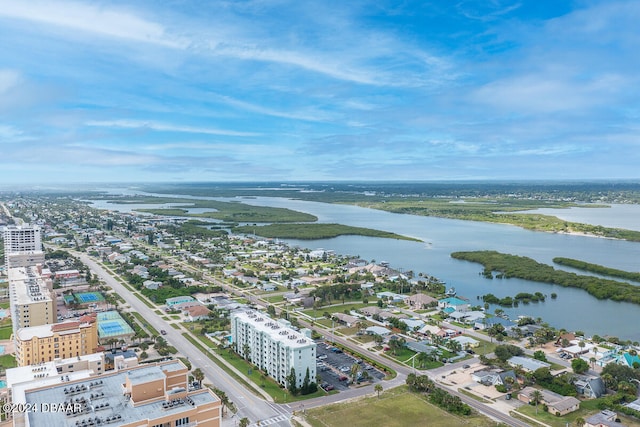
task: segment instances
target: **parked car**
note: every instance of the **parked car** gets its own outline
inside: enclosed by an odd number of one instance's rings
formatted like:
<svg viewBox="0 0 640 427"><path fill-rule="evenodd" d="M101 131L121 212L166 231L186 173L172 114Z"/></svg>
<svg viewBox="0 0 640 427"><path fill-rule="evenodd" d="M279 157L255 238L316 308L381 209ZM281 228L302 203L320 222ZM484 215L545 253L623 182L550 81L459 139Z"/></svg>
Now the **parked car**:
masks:
<svg viewBox="0 0 640 427"><path fill-rule="evenodd" d="M325 391L329 391L334 390L334 386L330 384L326 384L326 385L322 387Z"/></svg>
<svg viewBox="0 0 640 427"><path fill-rule="evenodd" d="M327 359L328 356L326 355L319 355L317 358L317 359L322 360Z"/></svg>
<svg viewBox="0 0 640 427"><path fill-rule="evenodd" d="M339 377L339 381L347 381L348 379L348 377L343 375Z"/></svg>
<svg viewBox="0 0 640 427"><path fill-rule="evenodd" d="M167 334L166 330L162 330L159 332L163 335L166 335Z"/></svg>

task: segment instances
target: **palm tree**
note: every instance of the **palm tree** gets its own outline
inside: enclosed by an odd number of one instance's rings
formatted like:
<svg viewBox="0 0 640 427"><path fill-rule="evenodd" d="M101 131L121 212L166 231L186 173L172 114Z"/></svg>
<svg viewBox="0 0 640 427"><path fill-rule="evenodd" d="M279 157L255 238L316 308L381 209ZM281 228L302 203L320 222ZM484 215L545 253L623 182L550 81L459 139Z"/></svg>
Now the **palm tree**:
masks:
<svg viewBox="0 0 640 427"><path fill-rule="evenodd" d="M198 383L200 387L202 386L202 382L204 378L204 374L201 370L200 368L196 368L192 373L193 376L196 381L198 381Z"/></svg>
<svg viewBox="0 0 640 427"><path fill-rule="evenodd" d="M377 396L379 399L380 394L383 390L383 388L381 384L376 384L374 387L375 392L376 390Z"/></svg>
<svg viewBox="0 0 640 427"><path fill-rule="evenodd" d="M538 402L539 404L542 398L542 393L538 390L534 390L536 391L531 392L530 396L535 404L536 408L536 416L538 413Z"/></svg>
<svg viewBox="0 0 640 427"><path fill-rule="evenodd" d="M578 417L575 421L577 426L579 427L583 427L586 423L586 422L583 417Z"/></svg>
<svg viewBox="0 0 640 427"><path fill-rule="evenodd" d="M245 417L241 419L240 420L238 426L241 427L248 427L250 423L249 419Z"/></svg>
<svg viewBox="0 0 640 427"><path fill-rule="evenodd" d="M352 378L352 382L354 383L356 382L358 373L360 369L360 366L356 363L352 364L352 365L350 369L350 373Z"/></svg>

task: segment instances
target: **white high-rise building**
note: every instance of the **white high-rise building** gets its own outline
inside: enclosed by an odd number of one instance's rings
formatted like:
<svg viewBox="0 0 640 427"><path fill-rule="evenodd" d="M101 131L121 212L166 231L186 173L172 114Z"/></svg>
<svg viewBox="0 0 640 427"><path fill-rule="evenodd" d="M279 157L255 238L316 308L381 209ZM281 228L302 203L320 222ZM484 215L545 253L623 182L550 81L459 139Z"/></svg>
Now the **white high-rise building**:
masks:
<svg viewBox="0 0 640 427"><path fill-rule="evenodd" d="M237 352L244 357L246 353L248 359L283 386L287 386L287 377L291 372L291 368L295 369L296 379L296 387L301 388L308 368L310 382L316 382L316 344L313 340L275 320L255 311L238 311L231 314L231 332L234 346Z"/></svg>
<svg viewBox="0 0 640 427"><path fill-rule="evenodd" d="M41 230L39 225L28 225L8 225L3 228L3 240L5 256L5 262L7 269L17 267L26 267L35 265L44 262L44 253L42 249Z"/></svg>

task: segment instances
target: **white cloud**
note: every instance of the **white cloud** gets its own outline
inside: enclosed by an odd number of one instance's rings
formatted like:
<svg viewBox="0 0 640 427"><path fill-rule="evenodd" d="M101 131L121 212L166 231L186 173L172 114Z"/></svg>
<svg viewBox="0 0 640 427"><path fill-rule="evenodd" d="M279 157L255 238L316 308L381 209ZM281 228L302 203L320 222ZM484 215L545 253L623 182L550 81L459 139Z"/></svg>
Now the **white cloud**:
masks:
<svg viewBox="0 0 640 427"><path fill-rule="evenodd" d="M259 133L237 131L214 128L206 128L177 125L152 121L124 120L111 120L109 121L90 121L86 122L87 126L121 128L142 129L147 129L157 131L193 133L230 136L247 137L259 136Z"/></svg>
<svg viewBox="0 0 640 427"><path fill-rule="evenodd" d="M184 40L174 37L169 37L164 27L160 24L143 19L128 11L111 9L103 7L68 1L36 1L23 2L19 1L3 2L0 11L0 16L38 22L99 35L155 44L173 48L182 48L187 46Z"/></svg>
<svg viewBox="0 0 640 427"><path fill-rule="evenodd" d="M215 96L228 105L241 109L265 115L276 117L308 121L319 122L331 120L331 118L326 112L315 110L310 112L294 113L280 111L262 106L243 101L227 96Z"/></svg>

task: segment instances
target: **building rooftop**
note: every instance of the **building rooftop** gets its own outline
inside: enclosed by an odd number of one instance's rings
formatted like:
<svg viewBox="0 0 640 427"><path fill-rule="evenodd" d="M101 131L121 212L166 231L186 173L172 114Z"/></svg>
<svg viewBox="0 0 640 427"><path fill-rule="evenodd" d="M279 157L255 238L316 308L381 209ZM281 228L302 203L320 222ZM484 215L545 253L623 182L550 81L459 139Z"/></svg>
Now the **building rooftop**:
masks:
<svg viewBox="0 0 640 427"><path fill-rule="evenodd" d="M164 378L163 370L179 369L185 367L178 361L172 361L167 364L142 366L126 371L122 371L79 380L59 381L54 385L25 391L25 402L32 404L60 404L72 402L82 404L83 410L79 413L67 415L63 412L31 412L27 414L25 426L59 426L72 427L88 425L90 420L97 424L97 419L101 419L99 425L120 425L133 423L140 420L157 419L167 415L174 415L189 410L194 406L220 400L209 391L205 389L189 393L187 398L170 400L172 390L168 390L166 398L144 401L134 404L126 394L124 386L127 376L136 380Z"/></svg>
<svg viewBox="0 0 640 427"><path fill-rule="evenodd" d="M52 301L51 295L45 283L35 267L17 267L8 269L8 274L9 280L13 285L11 289L12 294L12 298L17 305L24 305L36 302Z"/></svg>
<svg viewBox="0 0 640 427"><path fill-rule="evenodd" d="M269 335L272 340L282 342L287 346L293 348L302 348L317 345L313 341L302 334L268 317L264 314L253 311L240 311L232 313L232 318L240 318L243 322L251 324L256 330Z"/></svg>

